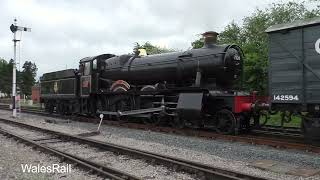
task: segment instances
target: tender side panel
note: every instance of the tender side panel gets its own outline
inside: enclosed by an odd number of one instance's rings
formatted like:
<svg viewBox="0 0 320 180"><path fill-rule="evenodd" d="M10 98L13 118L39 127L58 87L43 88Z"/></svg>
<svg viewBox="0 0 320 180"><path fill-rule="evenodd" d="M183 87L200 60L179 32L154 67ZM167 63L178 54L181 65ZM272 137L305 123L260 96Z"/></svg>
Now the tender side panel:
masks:
<svg viewBox="0 0 320 180"><path fill-rule="evenodd" d="M53 80L45 81L41 81L41 97L44 98L75 98L76 96L76 78L67 78L65 79Z"/></svg>

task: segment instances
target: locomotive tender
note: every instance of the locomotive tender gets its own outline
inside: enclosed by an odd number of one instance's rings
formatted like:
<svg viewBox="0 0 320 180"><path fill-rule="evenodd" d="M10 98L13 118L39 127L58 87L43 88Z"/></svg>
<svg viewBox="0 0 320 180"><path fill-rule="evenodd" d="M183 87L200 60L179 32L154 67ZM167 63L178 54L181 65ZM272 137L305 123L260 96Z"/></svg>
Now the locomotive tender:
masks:
<svg viewBox="0 0 320 180"><path fill-rule="evenodd" d="M320 30L320 18L307 21L303 21L273 26L267 30L270 42L269 47L269 83L270 101L265 98L259 98L252 94L240 91L237 87L241 82L241 76L243 69L244 56L240 47L236 45L217 45L216 42L218 33L212 31L204 33L204 47L197 49L193 49L182 52L175 52L156 55L141 56L137 53L133 55L124 55L118 56L111 54L102 54L97 56L80 59L79 70L71 69L44 74L41 78L41 101L49 112L55 111L62 114L89 114L94 115L103 114L112 119L135 121L141 121L145 123L158 124L166 123L178 127L188 126L192 127L211 128L221 133L230 134L236 134L243 130L247 130L253 127L259 127L263 110L276 111L282 111L281 122L288 122L293 114L298 114L303 118L302 129L308 139L320 140L320 119L319 115L320 95ZM253 119L253 123L249 122Z"/></svg>

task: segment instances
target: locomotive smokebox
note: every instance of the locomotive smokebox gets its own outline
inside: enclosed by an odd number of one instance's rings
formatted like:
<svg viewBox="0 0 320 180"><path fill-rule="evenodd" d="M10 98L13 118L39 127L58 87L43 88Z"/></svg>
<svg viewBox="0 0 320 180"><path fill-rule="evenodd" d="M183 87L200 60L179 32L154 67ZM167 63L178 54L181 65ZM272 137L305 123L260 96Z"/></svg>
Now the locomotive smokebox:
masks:
<svg viewBox="0 0 320 180"><path fill-rule="evenodd" d="M213 31L209 31L202 34L202 35L204 39L204 47L206 48L210 48L217 43L217 37L219 34L217 32Z"/></svg>

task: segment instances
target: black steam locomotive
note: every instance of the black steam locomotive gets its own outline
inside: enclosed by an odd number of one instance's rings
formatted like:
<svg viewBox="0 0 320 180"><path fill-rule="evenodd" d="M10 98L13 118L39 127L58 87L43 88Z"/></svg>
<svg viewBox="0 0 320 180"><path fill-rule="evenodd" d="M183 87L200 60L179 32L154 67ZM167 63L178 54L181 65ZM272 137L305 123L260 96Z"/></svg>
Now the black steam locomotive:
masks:
<svg viewBox="0 0 320 180"><path fill-rule="evenodd" d="M199 128L211 128L221 133L236 134L243 130L247 130L254 126L259 126L262 110L275 110L290 111L283 116L282 120L288 120L294 112L304 116L303 130L309 138L319 137L319 110L320 98L319 93L320 81L307 73L311 68L316 76L320 69L317 65L313 70L308 63L308 58L300 65L301 61L295 61L291 58L296 58L296 52L286 51L280 44L295 43L289 38L297 35L295 31L305 33L312 31L313 27L319 24L320 19L317 23L298 23L298 25L279 25L268 29L270 40L270 62L269 85L272 99L256 97L254 93L246 93L239 90L243 68L244 56L240 47L236 45L216 45L217 33L212 31L204 33L204 48L156 55L140 56L138 52L134 55L124 55L118 56L111 54L106 54L80 59L79 70L71 69L44 74L41 78L41 101L45 106L46 111L64 114L89 114L93 115L104 114L110 119L133 121L142 121L149 124L169 124L180 128L185 126ZM296 87L294 83L301 83L301 87ZM296 76L296 72L302 72L301 76ZM320 54L312 55L318 58ZM304 57L309 57L305 53Z"/></svg>
<svg viewBox="0 0 320 180"><path fill-rule="evenodd" d="M79 70L72 69L44 74L41 78L41 100L45 105L45 109L50 112L55 111L62 114L103 114L113 118L139 119L146 123L158 124L163 123L169 123L181 128L186 125L194 127L211 127L220 132L227 133L237 132L242 128L248 128L249 122L246 111L250 111L250 105L252 97L232 89L235 83L241 75L243 63L243 53L238 45L216 45L217 33L213 32L208 32L203 34L205 38L205 44L203 48L190 50L183 52L177 52L155 55L141 56L137 53L133 55L124 55L118 56L111 54L104 54L97 56L84 58L80 60Z"/></svg>

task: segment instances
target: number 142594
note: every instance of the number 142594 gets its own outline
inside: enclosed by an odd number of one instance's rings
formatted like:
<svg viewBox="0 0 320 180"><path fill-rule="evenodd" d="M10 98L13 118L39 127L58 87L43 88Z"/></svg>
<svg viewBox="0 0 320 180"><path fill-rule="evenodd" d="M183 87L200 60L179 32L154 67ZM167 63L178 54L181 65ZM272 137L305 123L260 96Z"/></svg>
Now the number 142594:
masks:
<svg viewBox="0 0 320 180"><path fill-rule="evenodd" d="M274 95L273 98L273 100L282 101L297 101L299 100L299 96L297 95Z"/></svg>

